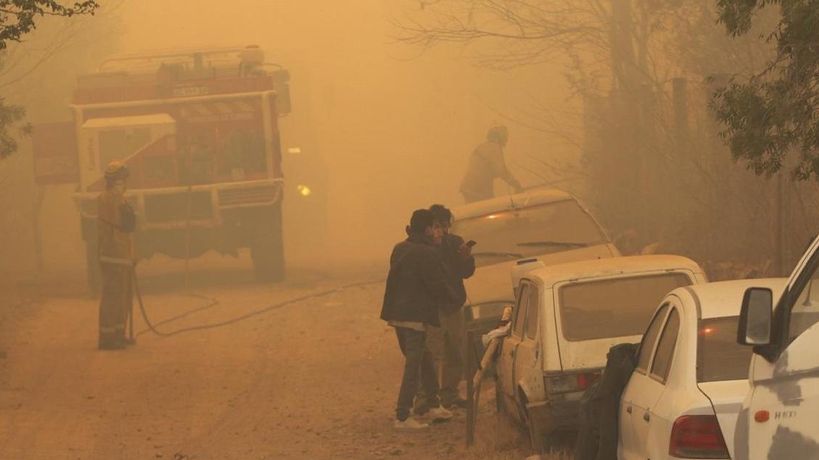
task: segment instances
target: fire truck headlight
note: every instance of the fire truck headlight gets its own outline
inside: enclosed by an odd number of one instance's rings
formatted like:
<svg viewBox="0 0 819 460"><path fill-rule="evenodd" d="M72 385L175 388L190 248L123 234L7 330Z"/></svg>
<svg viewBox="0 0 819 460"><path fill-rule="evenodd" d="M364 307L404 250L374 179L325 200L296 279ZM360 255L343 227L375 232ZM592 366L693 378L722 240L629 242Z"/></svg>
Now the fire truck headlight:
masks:
<svg viewBox="0 0 819 460"><path fill-rule="evenodd" d="M298 185L296 188L300 196L306 197L310 196L312 192L310 188L308 186L304 185Z"/></svg>

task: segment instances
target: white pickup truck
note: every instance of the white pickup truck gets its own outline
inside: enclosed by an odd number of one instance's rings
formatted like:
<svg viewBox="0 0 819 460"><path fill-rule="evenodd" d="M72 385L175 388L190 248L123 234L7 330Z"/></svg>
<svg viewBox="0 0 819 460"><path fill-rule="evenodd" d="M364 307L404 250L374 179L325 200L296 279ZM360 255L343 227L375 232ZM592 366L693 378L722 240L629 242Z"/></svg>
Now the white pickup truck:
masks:
<svg viewBox="0 0 819 460"><path fill-rule="evenodd" d="M750 390L744 401L736 427L734 458L740 460L818 460L819 454L819 237L812 242L790 277L783 293L774 307L774 299L770 289L750 288L745 292L737 334L739 343L755 347L749 374Z"/></svg>

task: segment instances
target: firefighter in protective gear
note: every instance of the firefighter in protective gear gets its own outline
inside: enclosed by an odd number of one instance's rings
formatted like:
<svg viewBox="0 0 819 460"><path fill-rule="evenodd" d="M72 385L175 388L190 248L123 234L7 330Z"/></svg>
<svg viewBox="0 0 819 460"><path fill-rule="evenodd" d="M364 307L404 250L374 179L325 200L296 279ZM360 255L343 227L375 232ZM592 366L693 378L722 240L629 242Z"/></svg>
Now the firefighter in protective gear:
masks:
<svg viewBox="0 0 819 460"><path fill-rule="evenodd" d="M135 229L135 214L124 195L129 171L124 163L117 161L111 161L105 171L106 190L100 194L97 200L97 214L98 246L102 285L99 314L99 348L104 350L121 349L133 342L125 335L126 325L132 310L133 282L133 268L136 260L133 245L132 234Z"/></svg>
<svg viewBox="0 0 819 460"><path fill-rule="evenodd" d="M475 148L470 158L467 171L461 183L460 190L466 203L488 199L494 197L494 178L500 178L513 187L516 192L522 191L521 185L508 169L504 157L504 149L508 140L508 129L504 126L495 126L488 131L486 141Z"/></svg>

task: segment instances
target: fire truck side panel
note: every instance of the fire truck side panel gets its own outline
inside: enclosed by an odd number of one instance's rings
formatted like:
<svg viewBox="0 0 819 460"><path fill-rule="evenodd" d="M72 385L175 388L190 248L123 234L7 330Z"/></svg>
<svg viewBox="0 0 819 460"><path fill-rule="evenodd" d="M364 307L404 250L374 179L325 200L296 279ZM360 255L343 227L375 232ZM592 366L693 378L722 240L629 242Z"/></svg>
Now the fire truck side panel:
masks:
<svg viewBox="0 0 819 460"><path fill-rule="evenodd" d="M162 120L162 114L174 123L156 123L144 138L149 142L123 157L131 170L128 195L139 215L138 251L141 257L149 257L158 252L174 257L196 257L211 249L227 254L236 254L239 248L258 246L258 227L279 226L274 231L280 239L280 209L283 191L279 137L275 107L275 93L269 92L250 96L244 95L216 100L192 98L191 102L80 109L81 126L92 124L98 130L80 129L85 174L78 200L82 216L83 238L90 244L95 238L95 195L103 189L102 169L107 161L117 156L101 154L101 133L107 132L109 137L118 129L133 130L134 126L128 126L127 120ZM120 120L123 126L106 130L103 123L94 120ZM123 137L135 137L132 131Z"/></svg>
<svg viewBox="0 0 819 460"><path fill-rule="evenodd" d="M282 218L283 180L278 108L290 113L289 72L277 63L266 61L263 51L256 44L243 47L200 48L111 57L94 73L79 77L72 101L73 121L34 126L35 175L39 184L78 182L75 200L78 207L88 263L89 284L93 289L98 283L98 265L96 245L96 198L105 187L103 172L110 160L124 160L131 172L126 196L138 214L137 248L140 258L162 253L175 257L195 257L209 250L236 255L240 248L249 248L258 278L265 280L280 280L284 275Z"/></svg>

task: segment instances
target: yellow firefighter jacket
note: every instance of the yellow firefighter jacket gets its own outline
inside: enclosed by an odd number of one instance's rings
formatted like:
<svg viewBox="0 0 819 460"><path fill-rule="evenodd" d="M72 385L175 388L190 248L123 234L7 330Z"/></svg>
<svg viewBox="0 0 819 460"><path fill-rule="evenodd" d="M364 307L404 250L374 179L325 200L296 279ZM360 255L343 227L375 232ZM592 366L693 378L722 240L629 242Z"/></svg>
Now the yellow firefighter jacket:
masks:
<svg viewBox="0 0 819 460"><path fill-rule="evenodd" d="M125 206L129 206L122 195L107 190L99 195L97 201L98 217L97 221L98 237L98 249L101 262L116 263L124 264L135 259L131 230L124 228L124 222L123 215Z"/></svg>

